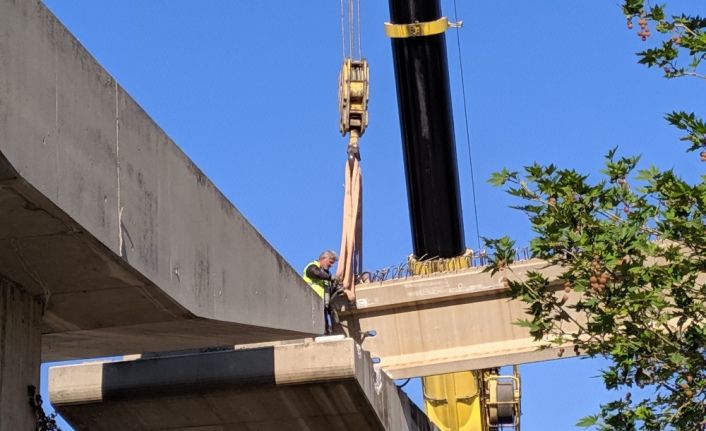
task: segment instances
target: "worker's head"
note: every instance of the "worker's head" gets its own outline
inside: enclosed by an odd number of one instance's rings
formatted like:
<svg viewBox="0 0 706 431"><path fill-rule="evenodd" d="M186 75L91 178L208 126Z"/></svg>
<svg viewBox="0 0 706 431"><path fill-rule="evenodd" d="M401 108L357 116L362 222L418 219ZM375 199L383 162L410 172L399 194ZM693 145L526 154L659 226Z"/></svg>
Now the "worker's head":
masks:
<svg viewBox="0 0 706 431"><path fill-rule="evenodd" d="M321 267L326 270L330 269L337 260L337 254L330 250L326 250L320 254L319 258L319 262Z"/></svg>

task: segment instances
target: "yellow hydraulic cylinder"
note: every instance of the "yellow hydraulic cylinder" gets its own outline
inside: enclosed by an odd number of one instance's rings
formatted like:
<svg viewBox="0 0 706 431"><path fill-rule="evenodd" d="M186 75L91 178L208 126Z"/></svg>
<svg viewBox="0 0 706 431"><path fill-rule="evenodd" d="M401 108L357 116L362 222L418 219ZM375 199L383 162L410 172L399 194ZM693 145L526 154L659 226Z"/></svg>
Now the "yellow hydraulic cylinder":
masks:
<svg viewBox="0 0 706 431"><path fill-rule="evenodd" d="M481 402L481 383L479 379L479 374L470 371L442 375L423 377L423 383L424 400L426 413L433 423L443 431L486 431Z"/></svg>

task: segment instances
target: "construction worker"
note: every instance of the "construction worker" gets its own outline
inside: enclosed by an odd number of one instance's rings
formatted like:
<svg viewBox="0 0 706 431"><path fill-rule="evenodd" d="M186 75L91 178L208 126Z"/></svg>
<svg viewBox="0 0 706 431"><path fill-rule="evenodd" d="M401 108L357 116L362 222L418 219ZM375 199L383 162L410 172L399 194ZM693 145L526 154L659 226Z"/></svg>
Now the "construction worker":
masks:
<svg viewBox="0 0 706 431"><path fill-rule="evenodd" d="M321 298L324 302L324 317L326 328L326 335L332 334L332 316L329 302L334 290L338 284L336 279L329 271L337 260L337 254L329 249L320 254L318 260L313 261L306 265L302 274L304 279Z"/></svg>

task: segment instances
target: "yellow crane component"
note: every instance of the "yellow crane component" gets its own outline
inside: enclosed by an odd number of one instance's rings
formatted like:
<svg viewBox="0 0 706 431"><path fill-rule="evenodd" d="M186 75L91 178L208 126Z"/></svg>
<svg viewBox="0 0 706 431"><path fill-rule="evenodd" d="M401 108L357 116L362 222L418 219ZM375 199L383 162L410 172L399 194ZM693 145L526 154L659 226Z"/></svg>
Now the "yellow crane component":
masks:
<svg viewBox="0 0 706 431"><path fill-rule="evenodd" d="M409 24L394 24L387 22L385 24L385 33L390 38L404 38L428 36L444 33L448 28L459 28L462 26L462 22L450 22L447 17L442 17L436 20L428 22L417 22Z"/></svg>
<svg viewBox="0 0 706 431"><path fill-rule="evenodd" d="M484 398L483 402L485 411L486 424L487 430L509 430L520 431L520 424L521 406L520 401L521 393L519 371L517 366L513 366L513 375L509 376L498 375L496 370L486 370L482 371L482 375Z"/></svg>
<svg viewBox="0 0 706 431"><path fill-rule="evenodd" d="M480 255L476 256L473 250L467 248L465 253L457 257L442 259L444 258L420 260L411 255L408 258L408 265L412 274L417 275L427 275L436 273L456 271L466 269L472 267L472 260L476 257L480 257L484 255Z"/></svg>
<svg viewBox="0 0 706 431"><path fill-rule="evenodd" d="M433 376L423 378L423 387L425 410L431 421L443 431L484 431L507 430L520 431L520 382L518 369L514 367L513 375L509 376L498 375L497 370L470 371Z"/></svg>
<svg viewBox="0 0 706 431"><path fill-rule="evenodd" d="M481 402L482 396L478 377L475 372L468 371L443 375L423 377L423 386L425 411L432 422L443 431L449 430L470 431L484 431L483 425L485 421L483 417L485 413Z"/></svg>
<svg viewBox="0 0 706 431"><path fill-rule="evenodd" d="M368 62L364 59L354 60L350 58L345 58L341 70L339 77L339 106L340 120L339 129L342 135L350 134L349 139L349 146L357 147L358 143L358 138L362 136L368 124L369 72Z"/></svg>

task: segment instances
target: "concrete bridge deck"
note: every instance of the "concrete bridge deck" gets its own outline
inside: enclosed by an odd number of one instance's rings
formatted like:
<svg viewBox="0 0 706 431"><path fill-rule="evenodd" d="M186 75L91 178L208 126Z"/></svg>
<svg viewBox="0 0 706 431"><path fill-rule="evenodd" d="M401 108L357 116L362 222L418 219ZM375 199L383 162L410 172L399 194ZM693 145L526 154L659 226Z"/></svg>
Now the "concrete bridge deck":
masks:
<svg viewBox="0 0 706 431"><path fill-rule="evenodd" d="M322 304L300 277L137 104L38 0L0 0L0 215L0 276L44 304L41 326L43 360L53 360L287 339L323 332Z"/></svg>
<svg viewBox="0 0 706 431"><path fill-rule="evenodd" d="M76 430L107 431L191 430L208 431L249 430L267 431L292 430L320 431L339 430L363 431L370 430L403 431L435 429L426 417L384 373L376 372L368 354L350 339L337 341L297 343L246 349L161 357L109 363L93 363L51 368L49 390L52 404Z"/></svg>

